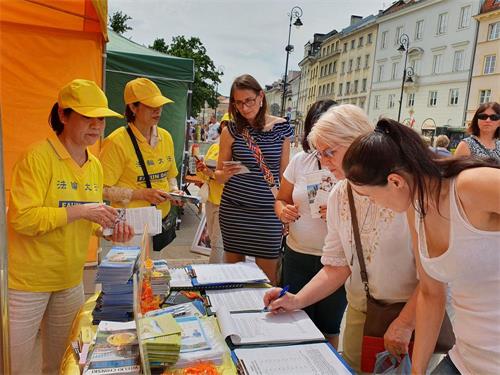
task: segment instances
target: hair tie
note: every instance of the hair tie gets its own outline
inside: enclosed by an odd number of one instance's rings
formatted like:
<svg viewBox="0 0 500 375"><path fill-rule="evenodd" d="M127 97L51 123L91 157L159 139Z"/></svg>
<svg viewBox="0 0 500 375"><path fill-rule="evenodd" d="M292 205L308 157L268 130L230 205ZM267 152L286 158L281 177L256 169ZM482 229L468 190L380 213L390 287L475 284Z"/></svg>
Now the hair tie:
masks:
<svg viewBox="0 0 500 375"><path fill-rule="evenodd" d="M377 126L374 131L382 134L386 134L389 135L390 133L389 129L385 128L384 128Z"/></svg>

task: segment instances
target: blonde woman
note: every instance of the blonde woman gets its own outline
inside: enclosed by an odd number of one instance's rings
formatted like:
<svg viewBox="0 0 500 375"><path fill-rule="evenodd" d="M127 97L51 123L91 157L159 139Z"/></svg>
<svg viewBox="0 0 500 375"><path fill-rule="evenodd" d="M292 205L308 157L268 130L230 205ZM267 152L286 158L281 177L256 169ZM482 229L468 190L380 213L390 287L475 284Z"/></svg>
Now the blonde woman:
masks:
<svg viewBox="0 0 500 375"><path fill-rule="evenodd" d="M327 205L327 225L328 229L321 259L323 267L306 286L296 294L286 293L284 297L278 298L281 288L274 288L265 295L264 302L272 312L288 311L303 308L324 299L345 284L348 304L345 331L343 337L343 356L356 373L361 371L360 365L363 330L366 314L366 295L360 275L360 268L355 247L347 194L347 184L342 168L343 157L349 146L359 136L373 131L373 126L369 121L365 113L357 106L347 104L333 107L323 114L312 129L308 139L317 152L323 166L328 168L340 180L330 194ZM406 353L415 324L416 291L418 283L409 230L405 215L374 205L370 200L354 193L354 198L371 296L387 303L408 301L398 317L394 320L385 333L384 342L386 349L396 355Z"/></svg>

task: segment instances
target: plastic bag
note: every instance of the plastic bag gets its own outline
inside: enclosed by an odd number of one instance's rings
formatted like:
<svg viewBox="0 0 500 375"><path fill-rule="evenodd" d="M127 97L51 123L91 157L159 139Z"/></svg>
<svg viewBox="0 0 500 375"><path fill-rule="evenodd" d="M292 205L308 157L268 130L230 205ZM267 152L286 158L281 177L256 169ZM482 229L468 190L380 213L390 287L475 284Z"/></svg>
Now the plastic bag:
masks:
<svg viewBox="0 0 500 375"><path fill-rule="evenodd" d="M411 375L411 361L409 355L410 354L406 354L399 364L397 358L387 351L377 353L376 357L376 361L374 369L373 374L396 375Z"/></svg>
<svg viewBox="0 0 500 375"><path fill-rule="evenodd" d="M208 183L204 183L199 190L198 195L202 203L206 203L209 197L209 187Z"/></svg>

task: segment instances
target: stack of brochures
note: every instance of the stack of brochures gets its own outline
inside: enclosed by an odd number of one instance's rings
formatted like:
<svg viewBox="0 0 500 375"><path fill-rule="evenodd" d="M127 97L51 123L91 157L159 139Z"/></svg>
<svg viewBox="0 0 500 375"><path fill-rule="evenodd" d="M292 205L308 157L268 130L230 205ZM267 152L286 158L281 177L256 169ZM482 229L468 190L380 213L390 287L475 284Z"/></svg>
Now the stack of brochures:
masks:
<svg viewBox="0 0 500 375"><path fill-rule="evenodd" d="M83 375L122 374L140 374L140 365L139 350L135 322L133 321L124 323L101 321L99 325L94 346L83 371Z"/></svg>
<svg viewBox="0 0 500 375"><path fill-rule="evenodd" d="M181 347L181 328L171 314L162 314L154 316L146 316L139 320L140 337L142 346L144 347L144 358L149 364L151 368L164 367L175 364L178 360Z"/></svg>
<svg viewBox="0 0 500 375"><path fill-rule="evenodd" d="M94 324L102 320L126 322L133 318L133 286L131 277L136 267L140 251L139 247L113 247L98 267L96 281L102 283L102 292L96 302L96 306L93 312Z"/></svg>
<svg viewBox="0 0 500 375"><path fill-rule="evenodd" d="M170 291L170 282L171 278L167 262L161 258L160 260L153 260L153 271L151 275L151 283L153 294L158 295L163 295L167 296Z"/></svg>

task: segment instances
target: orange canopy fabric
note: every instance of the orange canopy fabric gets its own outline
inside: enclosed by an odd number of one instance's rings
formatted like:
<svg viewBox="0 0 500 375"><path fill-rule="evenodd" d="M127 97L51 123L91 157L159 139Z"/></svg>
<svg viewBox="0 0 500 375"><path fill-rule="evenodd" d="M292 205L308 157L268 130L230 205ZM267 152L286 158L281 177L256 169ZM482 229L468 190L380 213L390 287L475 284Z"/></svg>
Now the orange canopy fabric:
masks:
<svg viewBox="0 0 500 375"><path fill-rule="evenodd" d="M48 123L48 116L53 105L56 101L59 89L68 82L76 78L93 80L102 87L104 43L107 37L107 0L0 0L0 105L2 120L2 126L5 188L10 190L12 166L29 145L46 138L52 131ZM95 260L95 242L94 251L89 260Z"/></svg>

